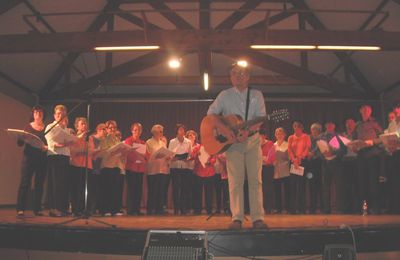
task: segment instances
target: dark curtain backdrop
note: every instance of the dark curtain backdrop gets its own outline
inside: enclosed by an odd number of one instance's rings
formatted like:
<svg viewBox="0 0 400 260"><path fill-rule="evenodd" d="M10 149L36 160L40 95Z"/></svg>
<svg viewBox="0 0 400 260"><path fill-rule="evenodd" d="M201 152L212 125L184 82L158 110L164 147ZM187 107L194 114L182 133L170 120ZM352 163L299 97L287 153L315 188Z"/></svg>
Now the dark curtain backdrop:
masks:
<svg viewBox="0 0 400 260"><path fill-rule="evenodd" d="M163 101L161 102L112 102L92 103L90 111L90 129L94 130L97 124L112 119L116 120L119 128L125 138L130 135L130 125L134 122L140 122L143 126L143 131L142 138L145 140L151 137L150 129L155 124L160 124L164 126L164 131L168 140L175 136L174 130L176 123L183 123L189 129L194 129L197 133L202 118L206 113L211 102L207 101L190 101L181 102L175 101L167 102ZM344 120L351 117L355 119L356 121L360 119L358 109L363 102L337 101L295 101L291 100L281 101L268 101L266 101L267 113L271 113L274 109L287 108L290 114L290 119L280 122L266 122L264 126L271 139L273 136L274 130L278 127L284 127L289 135L293 132L291 126L294 120L299 120L303 122L305 126L306 132L309 132L309 126L314 122L318 122L323 123L327 120L333 120L337 125L338 130L342 132ZM87 110L86 104L83 104L70 115L70 127L73 127L74 117L81 116L86 116ZM373 108L373 116L382 124L382 120L379 103L370 103ZM68 109L72 109L75 104L66 104Z"/></svg>

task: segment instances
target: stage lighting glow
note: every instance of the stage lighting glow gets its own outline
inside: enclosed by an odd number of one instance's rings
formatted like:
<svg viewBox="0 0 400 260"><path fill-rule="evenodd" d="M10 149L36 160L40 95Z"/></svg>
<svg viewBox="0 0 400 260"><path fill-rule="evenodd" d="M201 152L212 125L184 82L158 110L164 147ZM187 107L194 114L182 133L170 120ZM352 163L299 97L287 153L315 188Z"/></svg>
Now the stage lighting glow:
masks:
<svg viewBox="0 0 400 260"><path fill-rule="evenodd" d="M205 72L203 75L203 86L205 91L208 91L209 87L209 77L208 73Z"/></svg>
<svg viewBox="0 0 400 260"><path fill-rule="evenodd" d="M171 59L170 59L168 63L169 67L173 69L176 69L180 67L181 65L181 63L179 59L175 58Z"/></svg>
<svg viewBox="0 0 400 260"><path fill-rule="evenodd" d="M238 62L237 60L237 65L241 67L245 67L244 68L248 67L248 62L245 60L239 60Z"/></svg>
<svg viewBox="0 0 400 260"><path fill-rule="evenodd" d="M105 47L95 47L94 49L97 51L125 51L142 50L155 50L160 49L160 46L107 46Z"/></svg>

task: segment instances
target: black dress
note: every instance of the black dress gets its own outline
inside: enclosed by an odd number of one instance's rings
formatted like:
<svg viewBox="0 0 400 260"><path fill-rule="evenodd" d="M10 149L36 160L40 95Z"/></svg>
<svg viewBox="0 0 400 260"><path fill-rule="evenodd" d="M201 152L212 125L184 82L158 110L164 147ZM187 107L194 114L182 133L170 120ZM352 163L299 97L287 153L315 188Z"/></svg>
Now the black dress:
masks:
<svg viewBox="0 0 400 260"><path fill-rule="evenodd" d="M41 209L41 203L43 192L43 186L46 175L46 163L47 159L46 152L32 146L19 140L17 145L21 146L25 144L23 155L21 171L21 177L18 194L16 211L23 211L26 209L27 203L28 192L31 186L32 177L35 176L34 186L33 211L38 213ZM40 131L35 130L29 123L24 130L37 136L46 144L46 140L44 137L44 129Z"/></svg>

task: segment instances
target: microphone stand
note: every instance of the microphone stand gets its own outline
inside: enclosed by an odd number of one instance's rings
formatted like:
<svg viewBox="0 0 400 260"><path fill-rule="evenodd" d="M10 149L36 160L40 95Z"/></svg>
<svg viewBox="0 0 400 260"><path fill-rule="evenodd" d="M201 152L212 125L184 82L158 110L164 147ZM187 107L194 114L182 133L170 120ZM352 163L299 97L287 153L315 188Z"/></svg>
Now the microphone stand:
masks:
<svg viewBox="0 0 400 260"><path fill-rule="evenodd" d="M56 225L64 225L81 219L85 220L85 224L88 225L90 219L96 222L113 228L117 228L117 226L94 218L92 217L91 219L91 213L89 209L88 208L88 189L89 171L88 167L89 153L89 138L90 138L88 134L90 132L87 132L85 138L85 145L84 149L85 155L85 174L84 207L84 211L82 215L69 220L65 221L55 224ZM87 101L87 126L91 125L90 124L91 101L90 98ZM91 94L101 86L101 84L99 81L99 85L89 94ZM77 105L80 105L84 102L82 102ZM73 111L72 109L71 112Z"/></svg>

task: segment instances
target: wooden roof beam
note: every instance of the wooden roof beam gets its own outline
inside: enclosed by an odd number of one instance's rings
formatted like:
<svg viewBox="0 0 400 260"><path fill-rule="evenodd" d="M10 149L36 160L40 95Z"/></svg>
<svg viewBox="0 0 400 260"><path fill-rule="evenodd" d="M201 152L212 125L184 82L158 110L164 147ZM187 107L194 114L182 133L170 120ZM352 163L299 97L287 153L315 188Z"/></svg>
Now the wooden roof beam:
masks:
<svg viewBox="0 0 400 260"><path fill-rule="evenodd" d="M2 0L0 3L0 15L4 14L5 13L18 5L24 1L22 0Z"/></svg>
<svg viewBox="0 0 400 260"><path fill-rule="evenodd" d="M226 29L231 29L242 19L247 15L249 14L251 10L256 8L262 1L258 0L248 0L236 11L234 12L217 26L216 27L215 29L219 30Z"/></svg>
<svg viewBox="0 0 400 260"><path fill-rule="evenodd" d="M84 95L89 93L94 90L100 85L106 83L111 82L119 78L127 77L129 75L149 68L164 62L167 57L168 53L163 51L155 51L150 53L146 54L127 62L116 66L108 70L104 71L71 85L66 86L62 89L48 95L46 97L61 98L70 98Z"/></svg>
<svg viewBox="0 0 400 260"><path fill-rule="evenodd" d="M118 12L114 15L116 15L125 20L129 22L142 28L146 27L145 26L144 21L140 18L136 16L133 14L126 12ZM151 30L162 29L162 28L152 23L148 22L146 22L147 29Z"/></svg>
<svg viewBox="0 0 400 260"><path fill-rule="evenodd" d="M292 8L287 11L283 11L268 18L268 25L270 26L280 22L296 14L297 13L293 12L294 8ZM247 27L245 28L248 29L261 29L266 27L266 24L265 19Z"/></svg>
<svg viewBox="0 0 400 260"><path fill-rule="evenodd" d="M156 10L163 10L164 12L159 12L161 15L173 24L175 25L177 29L194 29L192 25L191 25L185 20L177 14L164 3L164 1L154 0L156 1L149 1L148 4L154 8ZM166 12L164 11L168 11L169 12Z"/></svg>
<svg viewBox="0 0 400 260"><path fill-rule="evenodd" d="M94 51L94 47L99 46L144 45L152 44L157 45L164 49L198 50L206 47L212 51L216 51L224 49L233 49L237 50L248 49L250 45L257 44L286 44L309 45L376 45L381 46L383 51L389 51L400 50L400 32L366 31L322 31L314 30L310 31L288 30L269 30L267 39L265 36L265 31L261 29L255 30L224 30L220 31L210 30L149 30L146 41L142 30L128 31L98 32L84 32L39 34L33 33L13 35L0 35L0 53L48 52L87 52ZM72 60L63 62L72 64L75 55L68 55L67 58ZM340 53L337 55L345 59ZM354 63L348 62L350 65Z"/></svg>
<svg viewBox="0 0 400 260"><path fill-rule="evenodd" d="M107 84L108 85L128 86L142 85L146 86L151 85L180 85L197 86L201 81L201 75L197 76L178 76L180 77L172 76L136 76L121 78L119 78ZM286 76L278 75L252 75L249 82L253 85L272 86L286 86L301 85L305 85L304 82ZM229 75L224 76L220 76L214 75L212 79L212 85L229 85L231 84Z"/></svg>
<svg viewBox="0 0 400 260"><path fill-rule="evenodd" d="M43 95L52 90L60 79L66 72L80 55L79 53L73 52L74 53L69 53L53 73L42 88L39 94ZM104 13L99 14L95 19L90 25L86 32L95 32L100 30L102 26L106 23L111 15L106 12L108 12L116 10L120 4L119 0L109 1L103 9Z"/></svg>

